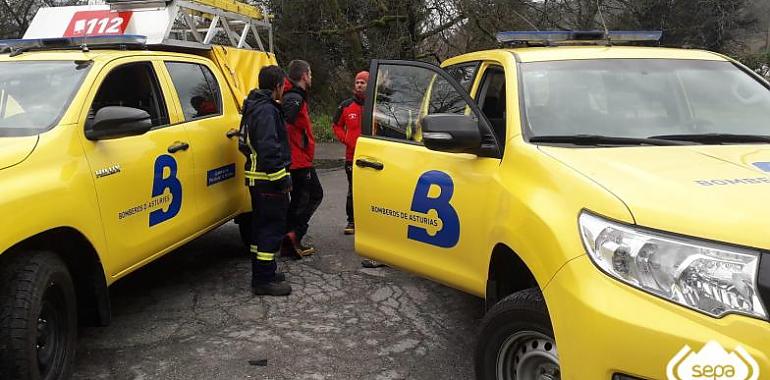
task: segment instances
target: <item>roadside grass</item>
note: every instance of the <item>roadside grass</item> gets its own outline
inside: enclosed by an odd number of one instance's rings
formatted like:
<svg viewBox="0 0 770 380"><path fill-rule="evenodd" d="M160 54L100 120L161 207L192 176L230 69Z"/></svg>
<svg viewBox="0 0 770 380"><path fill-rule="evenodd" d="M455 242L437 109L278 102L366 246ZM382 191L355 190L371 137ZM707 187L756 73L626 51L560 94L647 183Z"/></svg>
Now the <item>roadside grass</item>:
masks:
<svg viewBox="0 0 770 380"><path fill-rule="evenodd" d="M332 128L332 116L327 114L312 113L311 116L312 126L313 130L313 134L317 142L335 142L335 137Z"/></svg>
<svg viewBox="0 0 770 380"><path fill-rule="evenodd" d="M332 143L336 141L332 128L332 116L327 114L317 113L311 113L311 117L313 132L316 142L327 143ZM344 166L344 160L342 156L338 159L322 159L316 158L314 161L314 166L318 169L337 169Z"/></svg>

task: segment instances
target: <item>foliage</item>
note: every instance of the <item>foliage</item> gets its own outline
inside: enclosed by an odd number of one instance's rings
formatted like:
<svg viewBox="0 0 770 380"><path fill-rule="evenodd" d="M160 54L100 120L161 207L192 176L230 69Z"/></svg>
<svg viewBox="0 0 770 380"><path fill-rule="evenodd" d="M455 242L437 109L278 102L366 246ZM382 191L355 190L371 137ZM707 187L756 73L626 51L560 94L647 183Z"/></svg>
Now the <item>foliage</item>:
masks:
<svg viewBox="0 0 770 380"><path fill-rule="evenodd" d="M292 59L300 58L309 61L313 69L313 86L311 90L311 106L315 114L331 114L342 99L349 98L355 72L367 69L370 59L417 59L437 63L449 57L470 51L499 47L494 34L504 30L538 30L604 29L638 30L645 29L664 30L663 44L667 46L686 46L717 51L739 58L754 69L769 61L768 54L759 52L770 48L770 3L766 0L243 0L265 8L273 17L275 41L279 62L285 65ZM0 0L0 38L20 38L39 6L72 5L86 0Z"/></svg>
<svg viewBox="0 0 770 380"><path fill-rule="evenodd" d="M741 62L741 63L757 72L766 77L770 77L770 52L765 51L765 52L753 54L749 54L738 58Z"/></svg>
<svg viewBox="0 0 770 380"><path fill-rule="evenodd" d="M333 133L332 126L332 117L334 116L327 113L312 113L311 117L313 132L316 141L321 142L332 142L336 141Z"/></svg>
<svg viewBox="0 0 770 380"><path fill-rule="evenodd" d="M8 39L21 38L32 20L37 11L41 7L65 6L79 4L80 0L0 0L0 39Z"/></svg>
<svg viewBox="0 0 770 380"><path fill-rule="evenodd" d="M758 0L260 0L260 4L273 14L279 58L279 62L286 63L295 58L302 58L310 62L314 69L313 107L316 112L331 112L339 101L349 96L355 72L366 68L370 59L418 59L437 63L451 56L471 51L499 47L494 34L504 30L568 30L573 29L594 30L603 28L629 30L651 29L664 31L663 44L667 46L686 46L713 50L741 58L751 58L750 64L755 65L756 48L751 46L752 36L760 35L759 24L767 31L770 21L756 17L766 13L766 1Z"/></svg>

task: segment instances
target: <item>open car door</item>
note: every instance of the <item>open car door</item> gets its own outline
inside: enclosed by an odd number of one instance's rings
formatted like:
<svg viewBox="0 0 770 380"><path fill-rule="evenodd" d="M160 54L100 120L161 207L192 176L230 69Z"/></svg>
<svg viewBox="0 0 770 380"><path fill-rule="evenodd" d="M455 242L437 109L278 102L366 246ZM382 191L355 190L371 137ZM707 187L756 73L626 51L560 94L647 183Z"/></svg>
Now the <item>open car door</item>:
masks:
<svg viewBox="0 0 770 380"><path fill-rule="evenodd" d="M486 119L463 87L441 68L421 62L374 60L371 66L367 99L362 122L362 134L357 143L353 179L354 210L356 225L355 246L359 254L482 296L485 286L477 271L486 270L476 236L487 233L489 204L495 202L490 185L500 164L499 144Z"/></svg>

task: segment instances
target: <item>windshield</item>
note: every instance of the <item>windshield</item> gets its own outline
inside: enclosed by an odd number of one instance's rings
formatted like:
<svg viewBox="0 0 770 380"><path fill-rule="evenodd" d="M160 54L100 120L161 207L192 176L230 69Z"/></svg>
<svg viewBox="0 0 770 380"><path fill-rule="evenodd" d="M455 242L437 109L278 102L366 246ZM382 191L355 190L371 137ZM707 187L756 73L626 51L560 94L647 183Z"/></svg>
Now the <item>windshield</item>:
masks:
<svg viewBox="0 0 770 380"><path fill-rule="evenodd" d="M54 126L62 115L73 97L90 65L71 61L53 61L49 62L0 62L0 136L24 136L38 134Z"/></svg>
<svg viewBox="0 0 770 380"><path fill-rule="evenodd" d="M674 135L770 135L770 91L760 82L729 62L662 59L602 59L521 63L525 107L526 129L525 134L530 138L546 136L570 136L581 135L644 138Z"/></svg>

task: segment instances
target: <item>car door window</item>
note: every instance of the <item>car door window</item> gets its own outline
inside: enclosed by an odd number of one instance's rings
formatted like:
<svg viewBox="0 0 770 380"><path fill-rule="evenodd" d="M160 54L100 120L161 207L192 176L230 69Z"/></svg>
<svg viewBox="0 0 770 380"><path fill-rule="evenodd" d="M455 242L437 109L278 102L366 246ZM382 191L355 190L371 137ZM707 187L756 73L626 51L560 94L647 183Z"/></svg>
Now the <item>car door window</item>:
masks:
<svg viewBox="0 0 770 380"><path fill-rule="evenodd" d="M420 119L426 115L442 113L468 114L475 118L461 92L456 90L446 78L437 75L432 71L415 66L392 66L384 65L379 67L375 88L375 94L372 131L372 135L421 144L422 138Z"/></svg>
<svg viewBox="0 0 770 380"><path fill-rule="evenodd" d="M101 108L109 106L117 106L137 108L149 113L153 127L159 127L169 124L168 113L155 72L150 62L141 62L122 65L112 70L103 81L94 99L88 115L87 125L92 123L96 114Z"/></svg>
<svg viewBox="0 0 770 380"><path fill-rule="evenodd" d="M457 81L466 91L470 92L477 71L479 66L478 62L473 62L471 63L465 63L453 65L446 68L445 71Z"/></svg>
<svg viewBox="0 0 770 380"><path fill-rule="evenodd" d="M185 121L189 121L204 117L222 114L221 107L221 97L218 91L219 87L214 76L208 68L202 65L193 63L171 62L167 62L166 65L176 90L184 113Z"/></svg>
<svg viewBox="0 0 770 380"><path fill-rule="evenodd" d="M486 117L490 122L499 142L504 141L506 134L506 94L505 75L504 71L501 67L491 66L485 72L476 97L479 106ZM505 143L500 146L504 147Z"/></svg>
<svg viewBox="0 0 770 380"><path fill-rule="evenodd" d="M0 92L0 119L7 119L20 114L23 114L25 111L12 95L8 94L2 89Z"/></svg>

